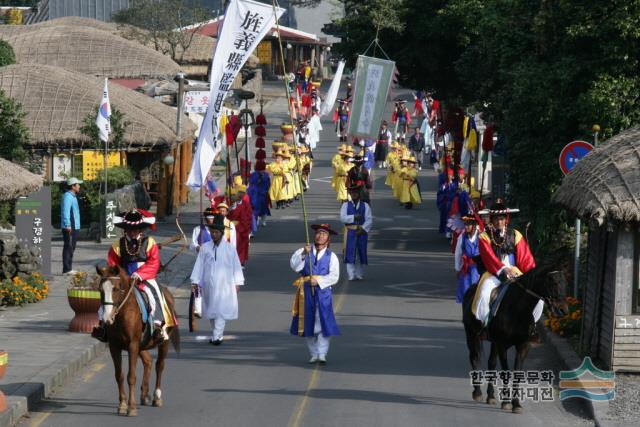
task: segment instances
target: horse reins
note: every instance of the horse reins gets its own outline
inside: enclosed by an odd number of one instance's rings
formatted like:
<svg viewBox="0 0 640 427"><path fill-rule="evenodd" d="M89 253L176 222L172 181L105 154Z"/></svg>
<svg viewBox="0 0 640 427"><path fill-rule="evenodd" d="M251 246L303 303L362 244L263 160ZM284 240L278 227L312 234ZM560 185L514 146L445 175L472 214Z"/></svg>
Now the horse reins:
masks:
<svg viewBox="0 0 640 427"><path fill-rule="evenodd" d="M135 285L131 284L124 299L114 310L113 317L115 318L120 310L124 305L127 301L133 290L134 286ZM111 277L107 277L104 279L111 280L116 279L121 281L120 277L113 276ZM113 307L114 303L112 302L104 302L101 304L106 305L112 305Z"/></svg>

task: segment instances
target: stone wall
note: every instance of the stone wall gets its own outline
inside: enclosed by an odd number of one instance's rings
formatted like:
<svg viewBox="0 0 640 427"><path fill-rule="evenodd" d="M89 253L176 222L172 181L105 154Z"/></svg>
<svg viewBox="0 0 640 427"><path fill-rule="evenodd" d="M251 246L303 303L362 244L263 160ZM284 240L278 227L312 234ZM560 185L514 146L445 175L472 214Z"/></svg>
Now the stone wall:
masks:
<svg viewBox="0 0 640 427"><path fill-rule="evenodd" d="M39 248L28 248L19 243L15 235L11 233L4 232L0 234L0 279L10 279L19 275L26 275L40 270L41 266L41 262L39 258Z"/></svg>

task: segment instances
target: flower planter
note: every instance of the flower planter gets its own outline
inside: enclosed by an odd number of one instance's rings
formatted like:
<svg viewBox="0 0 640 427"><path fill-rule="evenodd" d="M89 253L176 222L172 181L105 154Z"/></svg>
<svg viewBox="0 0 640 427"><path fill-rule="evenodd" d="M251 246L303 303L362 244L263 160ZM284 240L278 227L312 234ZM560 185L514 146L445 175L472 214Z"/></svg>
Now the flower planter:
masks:
<svg viewBox="0 0 640 427"><path fill-rule="evenodd" d="M8 354L6 351L0 350L0 381L4 377L7 368L8 362ZM7 410L6 401L5 397L2 391L0 389L0 413L1 413Z"/></svg>
<svg viewBox="0 0 640 427"><path fill-rule="evenodd" d="M98 311L100 307L100 291L94 290L71 288L67 292L69 304L75 314L69 325L69 331L74 332L90 333L94 327L98 325Z"/></svg>

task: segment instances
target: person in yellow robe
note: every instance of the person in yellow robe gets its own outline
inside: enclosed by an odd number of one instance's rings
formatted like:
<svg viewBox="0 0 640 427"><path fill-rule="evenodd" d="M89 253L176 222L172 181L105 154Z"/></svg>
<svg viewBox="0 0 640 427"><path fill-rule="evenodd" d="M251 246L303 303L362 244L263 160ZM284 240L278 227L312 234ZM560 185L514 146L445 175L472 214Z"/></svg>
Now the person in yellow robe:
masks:
<svg viewBox="0 0 640 427"><path fill-rule="evenodd" d="M346 144L343 144L338 147L338 152L333 157L331 163L334 170L333 175L331 181L331 187L335 190L338 177L337 170L340 166L343 161L343 156L345 152L346 148Z"/></svg>
<svg viewBox="0 0 640 427"><path fill-rule="evenodd" d="M349 170L353 168L355 165L348 160L353 156L353 147L347 147L347 150L343 152L343 158L341 163L336 170L337 177L335 186L336 196L337 200L344 202L348 201L349 197L347 189L347 179Z"/></svg>
<svg viewBox="0 0 640 427"><path fill-rule="evenodd" d="M291 199L298 200L300 196L301 192L300 179L299 173L300 173L298 162L295 151L297 147L293 146L289 148L290 157L289 162L290 177L291 189Z"/></svg>
<svg viewBox="0 0 640 427"><path fill-rule="evenodd" d="M394 162L397 158L398 154L397 153L397 149L398 145L395 141L389 144L390 150L386 157L385 162L387 166L387 174L385 182L385 185L393 187L393 185L395 170L393 166Z"/></svg>
<svg viewBox="0 0 640 427"><path fill-rule="evenodd" d="M279 150L274 153L275 161L267 165L266 169L272 176L269 192L269 196L272 203L275 203L275 208L280 209L284 207L286 193L285 191L288 168L285 163L285 158L288 158L288 154L283 150Z"/></svg>
<svg viewBox="0 0 640 427"><path fill-rule="evenodd" d="M403 165L400 170L399 175L400 182L399 199L402 204L404 204L406 209L412 209L414 204L419 204L422 202L419 185L417 179L418 172L416 168L417 162L415 157L406 156L402 158Z"/></svg>

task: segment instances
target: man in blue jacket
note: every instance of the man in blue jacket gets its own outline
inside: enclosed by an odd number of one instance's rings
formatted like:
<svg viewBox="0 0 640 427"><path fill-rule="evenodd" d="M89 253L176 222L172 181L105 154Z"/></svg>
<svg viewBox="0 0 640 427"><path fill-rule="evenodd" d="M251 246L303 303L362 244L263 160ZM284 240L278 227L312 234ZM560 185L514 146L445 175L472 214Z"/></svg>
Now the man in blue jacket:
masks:
<svg viewBox="0 0 640 427"><path fill-rule="evenodd" d="M61 205L61 227L64 245L63 248L63 274L72 274L76 272L72 268L73 254L76 246L77 232L80 228L80 211L77 196L80 191L80 185L84 182L73 177L65 181L69 191L64 193Z"/></svg>

